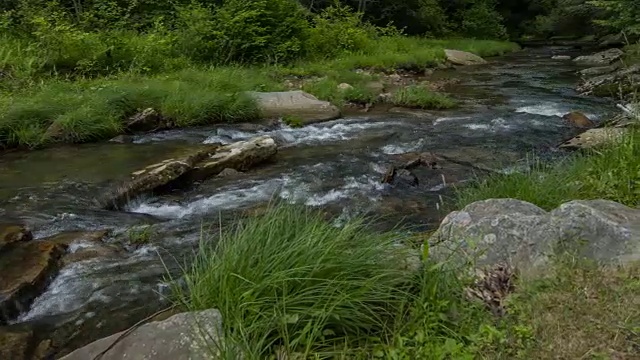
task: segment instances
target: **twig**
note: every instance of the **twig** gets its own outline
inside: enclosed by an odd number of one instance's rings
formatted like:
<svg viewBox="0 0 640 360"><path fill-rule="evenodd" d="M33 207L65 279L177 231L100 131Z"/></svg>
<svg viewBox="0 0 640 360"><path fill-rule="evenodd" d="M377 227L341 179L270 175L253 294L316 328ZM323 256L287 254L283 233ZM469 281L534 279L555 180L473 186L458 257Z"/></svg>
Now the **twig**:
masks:
<svg viewBox="0 0 640 360"><path fill-rule="evenodd" d="M126 330L119 336L115 340L115 341L104 350L95 356L92 360L99 360L119 342L149 320L161 314L175 309L177 305L174 305L159 311L141 320Z"/></svg>

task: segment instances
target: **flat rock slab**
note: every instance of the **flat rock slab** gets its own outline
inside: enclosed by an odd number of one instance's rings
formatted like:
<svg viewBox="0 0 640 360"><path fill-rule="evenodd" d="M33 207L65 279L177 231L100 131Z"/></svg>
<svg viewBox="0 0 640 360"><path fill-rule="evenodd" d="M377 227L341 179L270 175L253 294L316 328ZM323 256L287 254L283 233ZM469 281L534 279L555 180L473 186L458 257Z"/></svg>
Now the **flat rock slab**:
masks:
<svg viewBox="0 0 640 360"><path fill-rule="evenodd" d="M222 338L222 319L220 313L214 309L195 312L177 314L163 321L151 322L141 326L129 334L121 338L122 333L118 333L96 341L61 358L61 360L91 360L104 351L106 351L100 359L105 360L120 360L124 359L147 360L207 360L219 358L216 350L216 346Z"/></svg>
<svg viewBox="0 0 640 360"><path fill-rule="evenodd" d="M306 124L337 119L341 116L340 111L337 107L326 101L319 100L315 96L299 90L294 91L278 92L250 92L247 94L255 100L263 116L268 119L292 116Z"/></svg>
<svg viewBox="0 0 640 360"><path fill-rule="evenodd" d="M596 128L594 129L590 129L578 135L571 139L566 141L559 146L560 148L576 150L581 149L589 149L598 147L618 141L626 134L627 134L629 130L624 128Z"/></svg>
<svg viewBox="0 0 640 360"><path fill-rule="evenodd" d="M446 49L445 54L447 61L456 65L474 65L485 64L488 62L479 56L468 52L457 50Z"/></svg>
<svg viewBox="0 0 640 360"><path fill-rule="evenodd" d="M32 241L17 245L0 255L0 302L0 324L4 323L15 318L22 312L27 310L33 301L46 287L58 269L58 261L64 251L60 245L49 241Z"/></svg>
<svg viewBox="0 0 640 360"><path fill-rule="evenodd" d="M563 204L549 213L530 203L513 199L491 199L473 203L460 210L449 214L429 241L436 256L462 255L470 256L477 260L479 265L491 265L501 262L506 262L525 270L543 265L560 250L569 250L587 258L611 264L626 264L640 260L640 209L635 209L610 201L603 200L573 201Z"/></svg>
<svg viewBox="0 0 640 360"><path fill-rule="evenodd" d="M617 48L606 50L592 55L580 56L574 59L575 63L582 66L606 66L620 59L624 55L623 51Z"/></svg>

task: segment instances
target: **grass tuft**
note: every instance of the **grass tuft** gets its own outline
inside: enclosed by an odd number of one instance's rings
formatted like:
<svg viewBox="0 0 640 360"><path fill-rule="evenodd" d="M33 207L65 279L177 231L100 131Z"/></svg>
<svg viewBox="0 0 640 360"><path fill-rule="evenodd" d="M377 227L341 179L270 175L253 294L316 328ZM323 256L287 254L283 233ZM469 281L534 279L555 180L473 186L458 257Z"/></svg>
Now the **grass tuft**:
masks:
<svg viewBox="0 0 640 360"><path fill-rule="evenodd" d="M333 348L335 338L355 343L366 340L369 335L383 333L406 301L406 291L412 283L415 274L404 265L408 255L406 248L398 247L391 234L378 234L367 231L364 221L355 221L338 228L324 221L321 215L304 209L284 206L271 209L266 214L243 221L233 229L222 234L218 244L203 243L193 266L186 274L187 293L178 292L181 302L190 310L216 308L220 310L225 320L226 335L250 358L262 359L273 353L275 348L281 347L289 354L300 352L306 355Z"/></svg>
<svg viewBox="0 0 640 360"><path fill-rule="evenodd" d="M607 199L633 207L640 205L640 132L636 130L624 137L621 141L602 148L573 155L558 163L547 164L535 159L528 171L503 175L496 175L480 180L469 186L457 189L457 207L461 208L473 202L493 198L514 198L533 203L546 210L550 210L570 200Z"/></svg>
<svg viewBox="0 0 640 360"><path fill-rule="evenodd" d="M412 108L429 109L447 109L455 107L457 104L454 100L443 94L437 93L423 87L415 85L404 87L393 93L392 102L394 105Z"/></svg>

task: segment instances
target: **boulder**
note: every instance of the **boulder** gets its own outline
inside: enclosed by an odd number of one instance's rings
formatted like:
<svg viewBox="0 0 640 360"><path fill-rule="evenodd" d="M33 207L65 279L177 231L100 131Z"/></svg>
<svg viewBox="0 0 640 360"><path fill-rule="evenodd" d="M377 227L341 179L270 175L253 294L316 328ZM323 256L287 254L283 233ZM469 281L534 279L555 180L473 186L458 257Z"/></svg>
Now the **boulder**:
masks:
<svg viewBox="0 0 640 360"><path fill-rule="evenodd" d="M523 201L511 199L491 199L473 203L460 210L447 215L436 232L429 240L434 256L456 256L463 261L469 260L460 257L470 255L482 266L506 263L524 270L536 268L547 263L552 256L564 251L570 251L584 257L605 263L623 265L640 260L640 209L635 209L610 201L603 200L573 201L563 204L551 212L547 212L537 206Z"/></svg>
<svg viewBox="0 0 640 360"><path fill-rule="evenodd" d="M249 94L256 102L263 116L268 119L279 118L286 116L294 116L302 120L303 124L308 124L318 122L331 120L339 118L341 114L337 107L326 101L321 101L312 95L297 89L296 91L278 92L250 92Z"/></svg>
<svg viewBox="0 0 640 360"><path fill-rule="evenodd" d="M168 127L164 121L162 117L157 111L152 108L148 108L134 115L128 119L126 125L126 129L133 132L143 132L157 130L162 129Z"/></svg>
<svg viewBox="0 0 640 360"><path fill-rule="evenodd" d="M353 89L353 86L347 83L339 83L341 84L337 85L337 89L343 91L349 90Z"/></svg>
<svg viewBox="0 0 640 360"><path fill-rule="evenodd" d="M62 246L50 241L32 241L18 244L0 255L0 304L0 325L15 318L22 312L27 310L35 298L42 293L59 268L59 260L64 251Z"/></svg>
<svg viewBox="0 0 640 360"><path fill-rule="evenodd" d="M218 175L218 177L230 178L239 176L241 173L238 171L234 169L228 168L223 169Z"/></svg>
<svg viewBox="0 0 640 360"><path fill-rule="evenodd" d="M619 60L624 54L624 52L617 48L613 48L595 54L576 57L573 61L578 65L583 66L604 66L609 65L615 61Z"/></svg>
<svg viewBox="0 0 640 360"><path fill-rule="evenodd" d="M616 34L609 34L604 36L599 39L599 46L603 48L610 47L623 46L627 44L627 39L626 39L624 34L622 33L618 33Z"/></svg>
<svg viewBox="0 0 640 360"><path fill-rule="evenodd" d="M596 124L586 116L580 112L575 111L565 114L563 117L563 119L573 126L581 128L587 128L592 127Z"/></svg>
<svg viewBox="0 0 640 360"><path fill-rule="evenodd" d="M636 64L625 68L623 68L614 72L593 77L585 80L577 87L577 91L583 95L606 95L617 94L621 89L624 92L630 92L638 87L640 80L640 64Z"/></svg>
<svg viewBox="0 0 640 360"><path fill-rule="evenodd" d="M71 231L65 232L48 237L41 240L53 242L63 247L66 251L61 260L60 266L63 267L69 264L90 259L111 257L119 255L122 249L112 244L108 244L103 241L109 234L110 230L98 230L96 231Z"/></svg>
<svg viewBox="0 0 640 360"><path fill-rule="evenodd" d="M447 61L456 65L474 65L485 64L488 62L481 57L471 53L457 50L446 49L445 54Z"/></svg>
<svg viewBox="0 0 640 360"><path fill-rule="evenodd" d="M619 61L611 65L587 68L579 71L578 73L583 77L592 77L609 74L614 72L620 69L622 65Z"/></svg>
<svg viewBox="0 0 640 360"><path fill-rule="evenodd" d="M24 226L19 224L0 223L0 252L2 252L5 247L13 243L29 241L33 238L31 231Z"/></svg>
<svg viewBox="0 0 640 360"><path fill-rule="evenodd" d="M226 169L233 169L239 171L247 171L258 164L268 161L277 154L277 146L273 138L266 136L260 136L247 141L238 142L218 148L216 152L208 158L196 164L192 170L187 176L191 181L202 180L219 174Z"/></svg>
<svg viewBox="0 0 640 360"><path fill-rule="evenodd" d="M573 138L566 141L559 146L560 148L576 150L579 149L587 149L594 148L608 144L617 141L625 135L628 131L628 129L622 128L597 128L593 129L590 129L583 133L578 135Z"/></svg>
<svg viewBox="0 0 640 360"><path fill-rule="evenodd" d="M205 146L149 166L133 173L130 180L126 181L117 188L104 195L100 203L105 209L117 209L127 203L130 199L140 195L173 186L178 186L202 180L217 175L226 168L242 171L247 171L252 167L273 157L277 152L277 146L274 140L268 136L261 136L246 141L242 141L223 146Z"/></svg>
<svg viewBox="0 0 640 360"><path fill-rule="evenodd" d="M368 82L365 86L366 89L374 93L379 94L383 93L385 89L385 85L383 82L379 81L370 81L372 82Z"/></svg>
<svg viewBox="0 0 640 360"><path fill-rule="evenodd" d="M203 311L177 314L165 320L152 322L142 325L128 334L118 333L91 343L61 358L61 360L82 360L93 359L102 353L101 360L139 359L170 360L207 360L219 358L218 345L222 339L222 319L218 310L211 309Z"/></svg>

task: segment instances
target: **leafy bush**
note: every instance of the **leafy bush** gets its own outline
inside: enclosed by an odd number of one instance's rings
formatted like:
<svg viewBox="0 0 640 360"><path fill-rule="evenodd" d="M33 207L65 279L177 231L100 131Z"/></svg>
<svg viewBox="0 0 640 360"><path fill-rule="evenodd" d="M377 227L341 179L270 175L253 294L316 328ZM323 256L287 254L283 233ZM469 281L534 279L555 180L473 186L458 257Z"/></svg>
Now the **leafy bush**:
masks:
<svg viewBox="0 0 640 360"><path fill-rule="evenodd" d="M307 54L312 57L319 58L330 58L344 52L354 52L363 50L373 45L372 43L377 36L377 29L373 26L362 21L362 14L358 14L351 11L349 7L338 4L327 8L313 18L312 25L308 32L308 37L305 45Z"/></svg>
<svg viewBox="0 0 640 360"><path fill-rule="evenodd" d="M307 22L300 4L295 0L225 0L222 5L215 10L213 17L212 41L216 50L218 63L223 63L229 60L233 61L253 63L276 63L291 60L299 54L302 48L304 32L307 26Z"/></svg>
<svg viewBox="0 0 640 360"><path fill-rule="evenodd" d="M485 2L481 2L474 5L468 9L463 11L461 29L462 34L469 37L483 39L505 39L507 36L506 29L503 24L503 20L500 14L495 9L495 5L493 6Z"/></svg>

